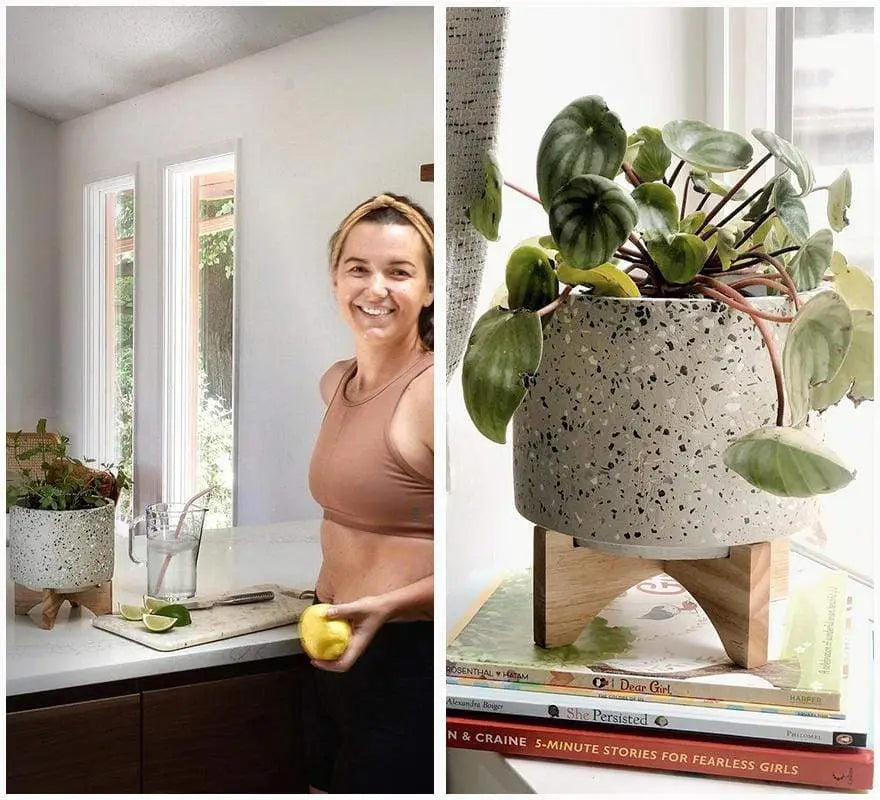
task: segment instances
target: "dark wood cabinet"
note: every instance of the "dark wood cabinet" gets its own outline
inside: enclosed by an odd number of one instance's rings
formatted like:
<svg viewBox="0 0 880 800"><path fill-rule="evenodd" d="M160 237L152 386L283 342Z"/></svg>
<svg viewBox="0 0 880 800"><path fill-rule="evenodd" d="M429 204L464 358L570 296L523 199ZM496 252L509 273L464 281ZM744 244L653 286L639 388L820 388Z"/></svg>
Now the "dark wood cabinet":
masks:
<svg viewBox="0 0 880 800"><path fill-rule="evenodd" d="M303 671L310 668L303 657L295 657L137 679L113 684L7 698L7 792L72 793L291 793L308 791L304 778L301 697Z"/></svg>
<svg viewBox="0 0 880 800"><path fill-rule="evenodd" d="M307 790L306 786L297 784L297 776L301 775L299 737L300 721L298 688L289 672L273 672L144 692L142 704L143 758L143 791L170 793L210 792L287 793Z"/></svg>
<svg viewBox="0 0 880 800"><path fill-rule="evenodd" d="M7 792L73 793L140 792L141 749L140 696L136 694L7 713Z"/></svg>

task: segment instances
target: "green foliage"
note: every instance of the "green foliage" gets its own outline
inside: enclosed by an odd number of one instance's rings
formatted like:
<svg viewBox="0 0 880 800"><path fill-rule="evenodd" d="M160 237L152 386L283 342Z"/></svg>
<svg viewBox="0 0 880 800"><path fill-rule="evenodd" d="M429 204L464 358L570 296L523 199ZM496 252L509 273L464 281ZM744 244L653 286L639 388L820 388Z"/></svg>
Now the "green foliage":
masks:
<svg viewBox="0 0 880 800"><path fill-rule="evenodd" d="M538 201L547 212L551 237L523 242L523 246L543 248L532 273L523 266L519 250L510 261L518 268L512 298L532 311L528 319L504 308L493 309L477 321L464 358L463 379L466 405L474 423L490 440L504 442L506 426L527 392L525 377L539 370L542 350L538 340L541 318L555 311L575 287L595 295L711 298L751 317L763 332L765 315L750 303L749 296L832 289L824 299L815 298L781 321L794 322L782 368L771 352L778 395L778 428L784 424L785 385L792 396L792 431L804 423L811 409L823 409L847 395L855 402L873 397L873 287L870 277L835 252L833 234L847 225L852 192L848 170L828 187L816 186L812 167L802 151L771 131L756 129L751 134L765 152L753 163L754 145L741 135L692 120L671 121L660 129L642 125L628 136L619 118L599 96L586 96L567 104L548 125L537 152ZM805 431L734 440L724 461L741 465L753 484L774 493L831 491L849 480L850 473L837 465ZM829 227L811 233L803 198L816 191L827 191ZM749 185L765 162L775 158L776 175L762 185ZM819 462L828 481L802 481L796 470L817 470ZM774 459L752 470L753 454L773 451ZM546 262L564 288L555 298ZM523 287L541 284L526 306L522 301ZM499 198L490 236L497 239L501 208ZM729 285L737 280L760 285L741 292ZM671 173L672 154L679 159ZM723 183L716 177L729 172Z"/></svg>
<svg viewBox="0 0 880 800"><path fill-rule="evenodd" d="M524 308L535 312L550 302L558 295L558 280L548 255L543 248L525 245L515 249L509 258L506 271L506 285L508 293L508 307L512 309Z"/></svg>
<svg viewBox="0 0 880 800"><path fill-rule="evenodd" d="M485 313L477 322L470 339L463 363L465 377L465 401L468 412L481 433L497 443L504 443L506 426L516 408L520 405L526 393L524 378L534 373L541 359L542 341L540 320L535 313L524 310L512 311L496 308Z"/></svg>
<svg viewBox="0 0 880 800"><path fill-rule="evenodd" d="M231 410L227 401L212 391L204 369L200 369L199 405L197 415L197 441L199 457L197 468L199 485L213 485L207 520L208 526L223 527L232 525L232 427ZM116 417L115 424L121 470L126 476L133 473L133 367L134 263L132 254L121 255L116 271L115 291L116 323L115 339L116 345ZM200 269L218 272L230 282L234 274L234 230L229 229L199 236ZM134 235L134 192L128 191L117 194L117 238L126 238ZM234 201L230 197L200 202L200 214L203 219L225 216L234 213ZM119 496L119 513L125 518L132 513L130 485L126 481ZM218 346L231 349L231 330ZM226 324L224 319L217 324Z"/></svg>
<svg viewBox="0 0 880 800"><path fill-rule="evenodd" d="M234 274L234 229L228 229L199 236L200 264L200 269L213 268L222 270L227 278L231 278ZM222 198L217 200L203 200L200 204L200 211L202 219L221 217L234 213L234 201L229 198Z"/></svg>
<svg viewBox="0 0 880 800"><path fill-rule="evenodd" d="M496 241L498 237L498 228L502 211L502 176L496 160L488 153L484 161L484 172L483 189L480 196L474 201L469 210L469 218L474 228L478 231L489 241Z"/></svg>
<svg viewBox="0 0 880 800"><path fill-rule="evenodd" d="M120 468L128 475L133 475L133 344L134 282L133 267L127 273L118 269L115 285L116 329L116 367L115 371L116 391L116 417L115 424ZM119 495L118 512L123 519L132 517L130 486Z"/></svg>
<svg viewBox="0 0 880 800"><path fill-rule="evenodd" d="M104 506L108 500L116 501L120 491L129 485L128 477L122 469L117 469L111 464L101 464L99 469L88 466L93 460L72 458L67 453L69 438L61 435L59 442L47 440L31 448L23 448L20 444L22 431L18 431L13 440L13 450L17 459L23 462L32 462L35 466L22 468L20 475L7 484L6 495L7 511L13 506L35 509L63 511L82 510ZM42 434L46 433L46 420L42 419L37 423L36 432Z"/></svg>
<svg viewBox="0 0 880 800"><path fill-rule="evenodd" d="M213 486L206 518L207 527L228 527L232 525L233 441L232 410L208 390L205 375L200 373L200 399L197 422L197 441L198 451L197 482L199 486Z"/></svg>

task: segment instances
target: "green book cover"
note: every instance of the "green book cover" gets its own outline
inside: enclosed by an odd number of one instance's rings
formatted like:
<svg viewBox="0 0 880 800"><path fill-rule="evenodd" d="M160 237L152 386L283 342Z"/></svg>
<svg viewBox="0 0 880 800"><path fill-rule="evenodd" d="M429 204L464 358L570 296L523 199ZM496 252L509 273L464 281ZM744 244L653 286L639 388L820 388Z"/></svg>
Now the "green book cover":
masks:
<svg viewBox="0 0 880 800"><path fill-rule="evenodd" d="M672 578L662 574L636 585L610 603L585 629L573 645L544 649L534 644L532 636L532 582L530 570L505 577L453 637L447 648L447 677L454 679L470 679L532 684L586 693L622 694L654 700L685 698L689 702L757 704L827 712L839 711L845 669L844 646L847 600L845 572L831 571L805 580L793 581L788 597L771 603L770 617L769 662L761 668L745 669L730 661L713 626L689 593Z"/></svg>

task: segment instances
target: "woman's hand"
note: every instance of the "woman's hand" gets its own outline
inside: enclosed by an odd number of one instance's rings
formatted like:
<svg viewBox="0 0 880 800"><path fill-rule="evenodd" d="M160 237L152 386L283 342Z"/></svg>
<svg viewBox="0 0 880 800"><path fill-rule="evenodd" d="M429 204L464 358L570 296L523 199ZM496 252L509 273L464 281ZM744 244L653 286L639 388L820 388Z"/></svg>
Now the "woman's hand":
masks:
<svg viewBox="0 0 880 800"><path fill-rule="evenodd" d="M319 660L313 659L311 663L317 668L333 672L344 672L350 669L367 647L383 624L389 619L389 608L383 597L367 596L354 601L331 606L326 613L326 619L347 619L352 627L352 637L344 653L336 660Z"/></svg>

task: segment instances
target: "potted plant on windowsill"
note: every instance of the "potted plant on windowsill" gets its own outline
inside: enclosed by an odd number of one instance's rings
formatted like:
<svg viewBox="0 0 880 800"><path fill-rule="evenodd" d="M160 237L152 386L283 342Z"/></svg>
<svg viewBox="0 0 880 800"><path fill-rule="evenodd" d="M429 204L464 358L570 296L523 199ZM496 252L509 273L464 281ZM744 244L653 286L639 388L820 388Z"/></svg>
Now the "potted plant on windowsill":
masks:
<svg viewBox="0 0 880 800"><path fill-rule="evenodd" d="M67 453L69 438L62 435L57 442L46 436L46 420L41 418L36 429L41 441L31 448L20 445L21 431L13 437L12 445L17 462L28 464L7 485L6 493L9 569L11 577L22 586L32 589L51 589L59 593L72 593L111 580L114 568L114 508L120 492L130 484L124 472L104 463L99 470L87 466L91 461L72 458Z"/></svg>
<svg viewBox="0 0 880 800"><path fill-rule="evenodd" d="M873 286L869 277L834 250L833 233L848 224L851 185L848 170L828 186L816 187L810 163L796 147L767 130L751 132L764 152L753 163L754 147L744 136L694 121L674 121L660 129L644 126L629 135L600 96L576 99L554 118L542 139L537 158L537 195L506 183L546 209L551 234L523 241L510 255L500 301L476 322L464 357L463 379L466 408L479 431L500 443L513 417L515 499L519 512L540 526L572 535L583 544L614 553L666 559L722 558L731 546L788 536L809 521L813 496L844 487L854 475L822 441L816 422L818 413L848 396L855 402L873 398ZM496 162L486 157L486 189L470 210L471 221L490 241L498 238L503 180ZM803 197L817 191L827 191L829 227L810 233ZM768 181L755 183L760 168L773 158L779 172Z"/></svg>

